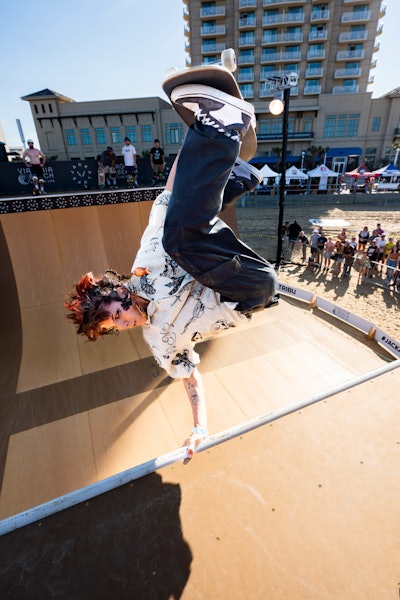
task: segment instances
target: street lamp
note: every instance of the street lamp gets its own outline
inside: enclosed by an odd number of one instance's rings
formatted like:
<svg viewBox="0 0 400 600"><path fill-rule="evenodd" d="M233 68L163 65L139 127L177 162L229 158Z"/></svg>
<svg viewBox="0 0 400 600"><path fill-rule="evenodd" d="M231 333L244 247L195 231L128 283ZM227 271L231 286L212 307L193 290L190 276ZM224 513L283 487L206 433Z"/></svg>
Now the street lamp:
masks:
<svg viewBox="0 0 400 600"><path fill-rule="evenodd" d="M278 237L277 250L275 268L278 272L281 263L282 245L282 238L281 234L283 222L285 195L285 180L288 130L288 122L289 108L290 88L298 85L298 74L295 72L291 72L281 76L271 76L266 78L267 87L269 91L274 93L274 99L270 102L269 107L270 112L275 115L280 115L283 111L282 124L282 141L281 164L281 174L279 188L279 200Z"/></svg>

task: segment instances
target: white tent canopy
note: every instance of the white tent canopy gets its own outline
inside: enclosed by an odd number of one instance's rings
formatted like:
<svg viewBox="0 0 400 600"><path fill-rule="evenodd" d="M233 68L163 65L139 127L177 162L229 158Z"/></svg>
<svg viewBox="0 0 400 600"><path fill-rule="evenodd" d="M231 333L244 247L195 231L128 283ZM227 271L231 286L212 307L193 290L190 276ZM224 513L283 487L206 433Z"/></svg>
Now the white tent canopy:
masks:
<svg viewBox="0 0 400 600"><path fill-rule="evenodd" d="M306 174L310 177L317 177L315 178L324 177L338 177L339 175L340 174L331 170L325 165L319 165L319 166L310 171Z"/></svg>
<svg viewBox="0 0 400 600"><path fill-rule="evenodd" d="M303 172L295 167L296 166L293 166L286 170L285 175L285 179L288 180L295 179L300 180L304 180L308 179L308 175Z"/></svg>
<svg viewBox="0 0 400 600"><path fill-rule="evenodd" d="M279 174L274 171L266 164L260 169L260 171L264 178L264 183L267 183L266 179L275 177Z"/></svg>

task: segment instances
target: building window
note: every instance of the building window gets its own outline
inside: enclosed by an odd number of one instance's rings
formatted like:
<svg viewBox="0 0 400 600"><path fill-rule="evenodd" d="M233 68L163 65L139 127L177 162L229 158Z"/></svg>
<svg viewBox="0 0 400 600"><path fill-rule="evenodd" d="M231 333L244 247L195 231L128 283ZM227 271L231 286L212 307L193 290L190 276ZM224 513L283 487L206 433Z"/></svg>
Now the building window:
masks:
<svg viewBox="0 0 400 600"><path fill-rule="evenodd" d="M209 56L205 56L203 61L205 65L206 64L211 63L211 64L217 62L218 59L216 55L207 55Z"/></svg>
<svg viewBox="0 0 400 600"><path fill-rule="evenodd" d="M371 130L374 131L379 131L380 127L381 118L379 117L374 117L372 121L372 126Z"/></svg>
<svg viewBox="0 0 400 600"><path fill-rule="evenodd" d="M126 137L128 137L130 139L131 143L135 143L137 141L136 132L136 126L127 126L125 131Z"/></svg>
<svg viewBox="0 0 400 600"><path fill-rule="evenodd" d="M43 113L45 113L46 112L45 107L45 105L43 104L41 104L41 108Z"/></svg>
<svg viewBox="0 0 400 600"><path fill-rule="evenodd" d="M67 143L69 146L73 146L77 144L76 139L75 130L73 129L68 129L65 131L66 135L66 139Z"/></svg>
<svg viewBox="0 0 400 600"><path fill-rule="evenodd" d="M183 141L184 135L184 131L183 124L179 123L169 123L165 125L165 129L166 143L171 144L179 145Z"/></svg>
<svg viewBox="0 0 400 600"><path fill-rule="evenodd" d="M106 144L106 140L105 129L101 127L95 129L96 139L97 144L101 145L105 145Z"/></svg>
<svg viewBox="0 0 400 600"><path fill-rule="evenodd" d="M49 102L48 106L50 113L53 113L53 109L51 104Z"/></svg>
<svg viewBox="0 0 400 600"><path fill-rule="evenodd" d="M354 114L348 115L346 114L341 114L337 115L327 115L325 118L323 138L344 137L356 137L358 134L358 129L360 114Z"/></svg>
<svg viewBox="0 0 400 600"><path fill-rule="evenodd" d="M304 125L303 129L304 133L311 133L312 119L312 117L310 116L305 116L304 119Z"/></svg>
<svg viewBox="0 0 400 600"><path fill-rule="evenodd" d="M110 127L110 128L112 143L116 144L117 143L121 143L121 135L120 128L118 127Z"/></svg>
<svg viewBox="0 0 400 600"><path fill-rule="evenodd" d="M143 125L142 127L141 125L141 130L142 142L152 142L153 137L152 132L152 126L150 125Z"/></svg>
<svg viewBox="0 0 400 600"><path fill-rule="evenodd" d="M91 143L91 139L90 130L87 128L82 128L80 130L82 145L90 145Z"/></svg>
<svg viewBox="0 0 400 600"><path fill-rule="evenodd" d="M35 114L38 114L38 108L36 104L34 104L34 108Z"/></svg>
<svg viewBox="0 0 400 600"><path fill-rule="evenodd" d="M260 135L270 135L272 134L278 136L282 135L282 119L260 119Z"/></svg>
<svg viewBox="0 0 400 600"><path fill-rule="evenodd" d="M253 84L240 84L239 87L243 98L253 98L254 96Z"/></svg>

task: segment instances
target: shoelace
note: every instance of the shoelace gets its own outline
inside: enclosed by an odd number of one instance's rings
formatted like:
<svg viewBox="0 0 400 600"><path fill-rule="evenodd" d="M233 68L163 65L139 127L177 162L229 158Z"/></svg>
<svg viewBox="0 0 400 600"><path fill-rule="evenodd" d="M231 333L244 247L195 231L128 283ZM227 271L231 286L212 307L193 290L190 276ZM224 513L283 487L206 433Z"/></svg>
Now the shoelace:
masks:
<svg viewBox="0 0 400 600"><path fill-rule="evenodd" d="M228 132L223 128L214 120L209 117L207 113L202 112L201 108L194 112L195 118L205 125L211 126L216 129L220 132L225 134L228 137L235 141L240 141L241 138L239 132L235 130Z"/></svg>

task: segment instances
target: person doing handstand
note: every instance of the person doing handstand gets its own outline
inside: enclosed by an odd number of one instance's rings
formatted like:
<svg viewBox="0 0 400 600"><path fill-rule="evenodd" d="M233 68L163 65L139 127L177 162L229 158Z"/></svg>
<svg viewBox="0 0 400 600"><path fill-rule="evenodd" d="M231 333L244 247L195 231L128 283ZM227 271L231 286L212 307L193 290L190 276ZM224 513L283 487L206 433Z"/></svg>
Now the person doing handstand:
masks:
<svg viewBox="0 0 400 600"><path fill-rule="evenodd" d="M277 303L275 293L276 275L271 265L235 236L232 230L217 216L220 210L257 186L263 178L259 171L238 157L242 139L254 119L254 108L246 102L203 85L175 87L171 98L194 112L195 122L189 128L180 152L171 170L165 189L155 200L132 269L131 278L125 278L112 270L95 277L90 271L81 278L65 305L70 312L68 316L77 326L77 332L94 341L100 336L115 331L143 326L143 335L157 362L173 378L182 378L192 408L194 428L183 445L197 444L208 435L205 394L198 369L199 357L194 348L196 343L222 331L248 322L253 312Z"/></svg>

